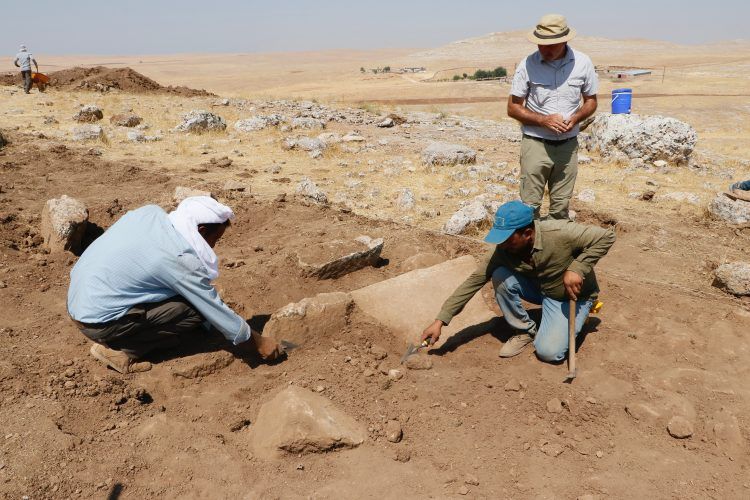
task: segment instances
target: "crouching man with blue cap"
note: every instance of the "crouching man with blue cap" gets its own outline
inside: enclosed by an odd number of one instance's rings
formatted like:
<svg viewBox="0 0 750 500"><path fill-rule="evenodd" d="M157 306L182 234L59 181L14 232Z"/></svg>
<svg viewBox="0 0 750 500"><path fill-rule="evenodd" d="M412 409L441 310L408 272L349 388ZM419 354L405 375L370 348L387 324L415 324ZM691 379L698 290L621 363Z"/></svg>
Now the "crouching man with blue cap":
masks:
<svg viewBox="0 0 750 500"><path fill-rule="evenodd" d="M476 271L467 278L445 302L436 319L422 334L422 340L433 344L440 338L442 327L450 322L488 281L492 280L497 302L508 324L519 332L505 343L499 353L502 358L516 356L528 345L533 342L538 357L543 361L554 362L564 360L568 349L568 333L569 299L576 299L576 335L579 333L597 297L599 289L593 267L609 250L616 238L612 230L573 222L569 220L534 220L534 208L519 201L510 201L497 209L494 225L484 241L495 245L482 259ZM541 324L537 325L529 316L522 304L522 300L543 306Z"/></svg>

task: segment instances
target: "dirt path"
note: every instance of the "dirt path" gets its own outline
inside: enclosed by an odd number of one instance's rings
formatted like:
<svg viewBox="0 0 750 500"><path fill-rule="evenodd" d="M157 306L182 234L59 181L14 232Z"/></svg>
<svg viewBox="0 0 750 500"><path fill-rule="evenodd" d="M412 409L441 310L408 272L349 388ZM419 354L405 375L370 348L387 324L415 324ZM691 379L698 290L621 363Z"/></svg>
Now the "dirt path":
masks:
<svg viewBox="0 0 750 500"><path fill-rule="evenodd" d="M418 98L369 99L359 99L350 102L360 105L365 103L383 105L424 105L447 104L461 104L484 103L503 102L507 101L507 94L498 92L498 95L488 96L454 97ZM727 93L718 94L716 93L638 93L633 95L633 99L680 97L750 97L750 94L744 93L737 94ZM599 98L605 100L611 97L606 94L599 94Z"/></svg>

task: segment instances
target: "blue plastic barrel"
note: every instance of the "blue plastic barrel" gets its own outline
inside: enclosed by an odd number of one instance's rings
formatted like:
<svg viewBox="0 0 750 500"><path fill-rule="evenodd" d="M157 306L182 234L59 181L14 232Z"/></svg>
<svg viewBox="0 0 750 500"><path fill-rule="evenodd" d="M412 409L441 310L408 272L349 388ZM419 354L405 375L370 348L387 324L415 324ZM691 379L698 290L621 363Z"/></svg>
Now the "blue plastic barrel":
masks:
<svg viewBox="0 0 750 500"><path fill-rule="evenodd" d="M630 114L631 112L632 89L628 88L614 89L612 93L611 110L612 114Z"/></svg>

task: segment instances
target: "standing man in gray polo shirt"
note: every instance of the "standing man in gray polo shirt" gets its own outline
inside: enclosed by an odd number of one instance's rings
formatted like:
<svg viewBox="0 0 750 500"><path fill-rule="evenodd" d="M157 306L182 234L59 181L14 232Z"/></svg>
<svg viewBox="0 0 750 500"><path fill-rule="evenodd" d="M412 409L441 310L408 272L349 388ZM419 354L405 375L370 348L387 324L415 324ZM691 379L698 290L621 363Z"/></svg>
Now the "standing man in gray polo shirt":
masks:
<svg viewBox="0 0 750 500"><path fill-rule="evenodd" d="M549 219L567 219L569 203L574 187L577 174L577 160L579 123L597 110L598 79L593 64L588 56L568 46L567 42L575 37L575 30L568 27L565 17L555 14L544 15L528 37L531 42L537 44L538 50L520 63L516 69L508 102L508 115L522 123L520 196L523 202L534 207L537 220L545 189L548 184L550 199Z"/></svg>

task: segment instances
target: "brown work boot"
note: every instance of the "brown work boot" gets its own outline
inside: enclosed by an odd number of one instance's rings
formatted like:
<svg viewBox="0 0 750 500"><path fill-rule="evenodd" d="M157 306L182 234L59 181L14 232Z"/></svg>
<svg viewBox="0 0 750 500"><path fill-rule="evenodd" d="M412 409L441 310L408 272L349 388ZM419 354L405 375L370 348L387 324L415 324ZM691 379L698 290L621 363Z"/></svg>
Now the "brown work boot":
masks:
<svg viewBox="0 0 750 500"><path fill-rule="evenodd" d="M499 353L500 357L506 358L515 356L521 353L529 344L533 343L534 338L531 334L524 332L525 333L520 333L510 338L502 347Z"/></svg>
<svg viewBox="0 0 750 500"><path fill-rule="evenodd" d="M144 372L150 370L152 366L150 362L140 362L130 358L126 353L108 348L100 344L93 344L90 349L90 353L93 357L121 374Z"/></svg>

